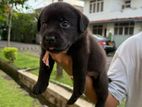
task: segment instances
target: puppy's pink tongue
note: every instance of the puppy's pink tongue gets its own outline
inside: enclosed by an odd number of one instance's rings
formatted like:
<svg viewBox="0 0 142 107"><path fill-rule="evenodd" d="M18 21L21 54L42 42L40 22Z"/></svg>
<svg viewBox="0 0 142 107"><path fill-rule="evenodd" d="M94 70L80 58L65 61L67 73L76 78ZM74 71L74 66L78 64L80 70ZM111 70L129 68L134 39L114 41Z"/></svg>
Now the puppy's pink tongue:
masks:
<svg viewBox="0 0 142 107"><path fill-rule="evenodd" d="M54 47L51 47L48 49L53 50L54 50Z"/></svg>

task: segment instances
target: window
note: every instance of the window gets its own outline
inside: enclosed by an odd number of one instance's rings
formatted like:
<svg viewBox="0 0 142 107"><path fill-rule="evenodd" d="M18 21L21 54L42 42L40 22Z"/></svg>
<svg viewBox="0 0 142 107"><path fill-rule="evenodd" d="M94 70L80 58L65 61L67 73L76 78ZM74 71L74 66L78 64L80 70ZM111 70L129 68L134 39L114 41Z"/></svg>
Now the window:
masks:
<svg viewBox="0 0 142 107"><path fill-rule="evenodd" d="M123 23L115 23L114 32L115 35L133 35L134 31L134 22L125 22Z"/></svg>
<svg viewBox="0 0 142 107"><path fill-rule="evenodd" d="M94 1L90 1L90 13L93 13L102 12L104 7L104 0L92 0Z"/></svg>
<svg viewBox="0 0 142 107"><path fill-rule="evenodd" d="M93 34L97 34L102 35L103 33L103 25L94 25L93 28Z"/></svg>
<svg viewBox="0 0 142 107"><path fill-rule="evenodd" d="M123 3L122 9L126 8L130 8L131 6L131 0L124 0L124 5Z"/></svg>

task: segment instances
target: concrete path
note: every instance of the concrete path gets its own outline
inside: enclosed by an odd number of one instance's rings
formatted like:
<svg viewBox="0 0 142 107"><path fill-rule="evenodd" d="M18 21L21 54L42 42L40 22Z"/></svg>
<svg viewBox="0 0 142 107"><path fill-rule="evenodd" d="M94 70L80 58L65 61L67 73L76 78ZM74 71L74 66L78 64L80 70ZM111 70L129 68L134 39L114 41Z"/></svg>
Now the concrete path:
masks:
<svg viewBox="0 0 142 107"><path fill-rule="evenodd" d="M15 47L19 49L21 51L28 51L32 53L36 53L34 54L40 55L40 45L34 44L28 44L16 42L11 42L10 45L11 47ZM6 47L7 45L7 41L0 41L0 48Z"/></svg>

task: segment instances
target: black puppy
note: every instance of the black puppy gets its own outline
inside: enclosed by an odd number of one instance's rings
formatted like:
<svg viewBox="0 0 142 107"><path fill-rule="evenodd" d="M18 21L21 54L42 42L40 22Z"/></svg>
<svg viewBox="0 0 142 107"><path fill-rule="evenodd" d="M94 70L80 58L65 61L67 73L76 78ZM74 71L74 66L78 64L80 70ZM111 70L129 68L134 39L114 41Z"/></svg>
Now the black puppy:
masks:
<svg viewBox="0 0 142 107"><path fill-rule="evenodd" d="M47 86L48 86L50 76L54 63L54 61L56 61L62 65L66 66L65 61L58 61L58 59L53 55L56 54L63 53L71 59L70 66L73 69L70 69L72 73L73 77L73 93L67 104L72 104L83 94L85 86L85 79L86 75L88 75L92 78L93 82L93 86L97 95L97 102L96 107L104 107L104 105L106 98L108 94L108 81L105 68L106 61L105 58L105 54L101 47L98 45L94 37L93 37L89 34L87 29L89 21L88 21L87 17L80 12L72 6L66 3L53 3L45 8L41 13L38 22L38 30L40 33L42 37L42 51L40 59L40 70L38 80L36 84L33 89L34 94L40 94L45 91ZM43 63L42 59L46 51L50 52L49 53L49 64L50 68ZM62 59L65 60L69 60L67 59Z"/></svg>

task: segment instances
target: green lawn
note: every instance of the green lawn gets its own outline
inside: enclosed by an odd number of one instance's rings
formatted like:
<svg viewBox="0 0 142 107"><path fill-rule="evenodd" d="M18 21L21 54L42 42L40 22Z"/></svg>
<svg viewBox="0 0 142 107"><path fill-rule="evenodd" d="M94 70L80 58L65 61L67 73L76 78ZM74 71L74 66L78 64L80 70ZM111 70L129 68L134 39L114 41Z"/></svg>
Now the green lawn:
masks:
<svg viewBox="0 0 142 107"><path fill-rule="evenodd" d="M28 68L39 68L39 57L36 56L30 53L26 52L22 53L24 52L20 53L22 52L18 52L16 62L15 60L15 64L19 69ZM50 80L58 81L65 84L72 86L72 81L69 77L64 71L63 73L63 77L57 80L56 77L56 63L54 67L50 78L51 78ZM38 69L31 71L32 73L38 75ZM0 57L4 59L5 59L3 55L1 49L0 51ZM120 107L125 107L124 105L124 101L121 105L118 106Z"/></svg>
<svg viewBox="0 0 142 107"><path fill-rule="evenodd" d="M1 71L0 72L0 107L41 107L40 102L39 104L38 100L35 99L29 96L29 94L21 89L13 80Z"/></svg>
<svg viewBox="0 0 142 107"><path fill-rule="evenodd" d="M17 68L21 69L28 68L35 68L39 66L39 58L38 57L27 52L21 52L23 53L19 52L18 51L16 59L14 63L17 67ZM0 58L4 59L5 60L6 60L3 54L2 50L0 50Z"/></svg>
<svg viewBox="0 0 142 107"><path fill-rule="evenodd" d="M31 73L38 75L39 71L38 69L39 67L39 57L36 56L31 53L27 52L21 52L23 53L19 52L17 53L17 57L14 63L18 69L34 68L38 68L35 70L31 71ZM69 85L72 86L72 81L69 77L64 71L63 73L63 77L57 80L56 77L56 63L55 65L52 72L51 77L50 76L51 80L53 80L58 81ZM4 58L2 59L6 60L4 57L4 56L1 49L0 52L0 58Z"/></svg>

